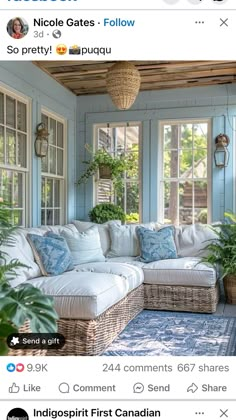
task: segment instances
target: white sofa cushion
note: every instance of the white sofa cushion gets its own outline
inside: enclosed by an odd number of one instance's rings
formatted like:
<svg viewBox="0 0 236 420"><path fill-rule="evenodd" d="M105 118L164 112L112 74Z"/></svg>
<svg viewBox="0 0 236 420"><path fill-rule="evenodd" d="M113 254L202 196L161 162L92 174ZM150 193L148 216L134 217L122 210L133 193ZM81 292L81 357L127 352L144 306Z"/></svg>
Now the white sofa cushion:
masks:
<svg viewBox="0 0 236 420"><path fill-rule="evenodd" d="M90 262L97 261L105 262L105 258L102 251L99 233L97 226L93 226L85 231L80 233L77 231L72 233L68 233L64 231L61 232L61 236L65 238L73 258L74 265Z"/></svg>
<svg viewBox="0 0 236 420"><path fill-rule="evenodd" d="M201 259L192 257L184 257L179 259L167 260L162 260L145 264L142 268L144 272L144 283L153 284L188 286L210 287L214 287L217 279L215 270L203 263L199 263Z"/></svg>
<svg viewBox="0 0 236 420"><path fill-rule="evenodd" d="M102 250L103 250L103 254L106 256L109 250L110 250L111 242L109 230L109 222L102 224L97 224L92 222L84 221L74 220L72 221L77 229L80 233L85 231L89 228L93 226L97 226L99 232ZM116 219L116 224L121 225L121 221L117 220Z"/></svg>
<svg viewBox="0 0 236 420"><path fill-rule="evenodd" d="M136 224L118 225L115 221L109 222L109 228L111 240L111 248L107 256L110 257L131 256L136 256L140 255L139 241L136 232L136 228L139 226L145 227L148 229L155 230L155 223L141 224Z"/></svg>
<svg viewBox="0 0 236 420"><path fill-rule="evenodd" d="M163 260L147 263L140 262L134 257L117 257L109 259L109 262L120 262L137 267L143 270L144 276L144 283L153 284L193 286L208 287L214 287L217 278L217 274L214 269L203 263L199 263L201 258L187 257L169 260Z"/></svg>
<svg viewBox="0 0 236 420"><path fill-rule="evenodd" d="M210 241L211 240L217 239L217 235L211 228L209 225L199 224L195 224L193 225L182 225L175 228L175 240L177 251L179 257L186 257L190 256L201 257L207 254L207 250L203 250Z"/></svg>
<svg viewBox="0 0 236 420"><path fill-rule="evenodd" d="M32 285L41 289L45 295L53 296L56 310L60 318L68 318L89 320L94 319L120 300L128 294L133 285L139 285L143 278L143 274L139 270L126 266L122 268L117 264L114 263L114 267L107 265L108 273L102 272L102 265L106 270L106 264L102 263L99 272L99 266L91 268L90 272L84 267L79 266L79 271L73 270L74 271L64 273L58 276L48 277L40 277L29 281ZM112 274L113 271L116 271L121 274Z"/></svg>
<svg viewBox="0 0 236 420"><path fill-rule="evenodd" d="M144 277L143 270L139 266L124 264L110 261L105 263L98 263L100 262L94 263L82 264L76 267L76 271L81 272L85 272L85 271L94 273L98 273L113 274L120 276L126 279L128 286L128 293L134 289L144 282Z"/></svg>

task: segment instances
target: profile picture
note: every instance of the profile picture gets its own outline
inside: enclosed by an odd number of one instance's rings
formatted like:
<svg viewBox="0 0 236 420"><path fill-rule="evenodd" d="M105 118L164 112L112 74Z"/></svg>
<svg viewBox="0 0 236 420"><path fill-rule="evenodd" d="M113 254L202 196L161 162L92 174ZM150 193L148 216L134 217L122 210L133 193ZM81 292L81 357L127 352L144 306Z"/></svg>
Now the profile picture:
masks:
<svg viewBox="0 0 236 420"><path fill-rule="evenodd" d="M10 36L15 39L19 39L23 38L27 35L29 28L28 23L23 18L19 17L14 17L8 22L7 27L7 31Z"/></svg>
<svg viewBox="0 0 236 420"><path fill-rule="evenodd" d="M20 408L13 408L8 414L6 420L29 420L29 417L27 413L24 409Z"/></svg>

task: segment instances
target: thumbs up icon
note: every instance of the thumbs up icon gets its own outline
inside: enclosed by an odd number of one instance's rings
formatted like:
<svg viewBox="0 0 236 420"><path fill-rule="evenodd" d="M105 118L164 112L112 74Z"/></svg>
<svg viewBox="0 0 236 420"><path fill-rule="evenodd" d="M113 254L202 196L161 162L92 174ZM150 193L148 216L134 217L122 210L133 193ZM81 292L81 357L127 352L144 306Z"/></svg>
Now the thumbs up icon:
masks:
<svg viewBox="0 0 236 420"><path fill-rule="evenodd" d="M12 386L9 387L9 393L18 393L20 391L20 387L15 384L17 383L12 383Z"/></svg>

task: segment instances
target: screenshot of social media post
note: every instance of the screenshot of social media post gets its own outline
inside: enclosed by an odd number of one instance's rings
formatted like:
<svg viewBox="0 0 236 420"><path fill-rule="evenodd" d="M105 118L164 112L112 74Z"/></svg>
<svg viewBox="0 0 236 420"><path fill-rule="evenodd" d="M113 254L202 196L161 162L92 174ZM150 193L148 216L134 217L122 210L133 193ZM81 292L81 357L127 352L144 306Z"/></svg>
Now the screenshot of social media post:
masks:
<svg viewBox="0 0 236 420"><path fill-rule="evenodd" d="M97 420L140 417L184 420L203 419L235 419L236 327L236 57L234 49L236 8L232 0L161 0L145 5L139 0L135 7L130 0L111 5L105 0L98 4L92 0L2 0L0 7L1 20L0 71L0 357L0 386L1 420L69 419L86 418Z"/></svg>

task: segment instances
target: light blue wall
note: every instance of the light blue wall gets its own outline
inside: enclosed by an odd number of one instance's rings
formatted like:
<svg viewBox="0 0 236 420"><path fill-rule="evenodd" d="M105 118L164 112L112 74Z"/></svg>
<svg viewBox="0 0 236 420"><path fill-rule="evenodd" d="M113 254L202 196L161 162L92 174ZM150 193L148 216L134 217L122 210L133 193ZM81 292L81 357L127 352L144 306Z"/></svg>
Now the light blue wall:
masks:
<svg viewBox="0 0 236 420"><path fill-rule="evenodd" d="M227 133L231 140L229 148L230 154L230 161L228 167L224 169L214 168L213 158L211 158L212 166L211 171L212 175L211 220L218 220L223 217L224 209L231 209L235 211L234 176L235 171L234 164L235 133L233 129L233 119L236 114L236 84L196 88L142 92L138 96L132 108L127 111L117 111L113 105L108 95L81 96L77 98L77 127L76 174L77 180L84 167L82 163L86 156L84 147L85 143L93 144L93 124L122 121L142 121L142 137L143 141L142 172L142 214L144 222L157 219L158 211L158 155L159 125L160 121L188 118L210 118L212 123L211 148L213 157L214 145L214 138L221 133ZM92 179L87 184L78 188L76 207L77 218L86 219L89 211L93 205L93 190Z"/></svg>
<svg viewBox="0 0 236 420"><path fill-rule="evenodd" d="M25 95L31 99L32 103L31 128L31 150L30 165L32 169L31 195L32 199L32 206L29 224L33 226L40 225L40 205L41 185L40 180L41 164L41 160L35 156L34 150L35 130L37 125L41 120L41 108L44 107L53 112L67 119L68 156L67 163L67 195L68 199L67 206L67 220L70 221L75 215L75 197L76 193L75 182L75 148L76 126L76 96L51 78L37 67L31 63L23 62L6 62L2 61L0 64L0 83Z"/></svg>

